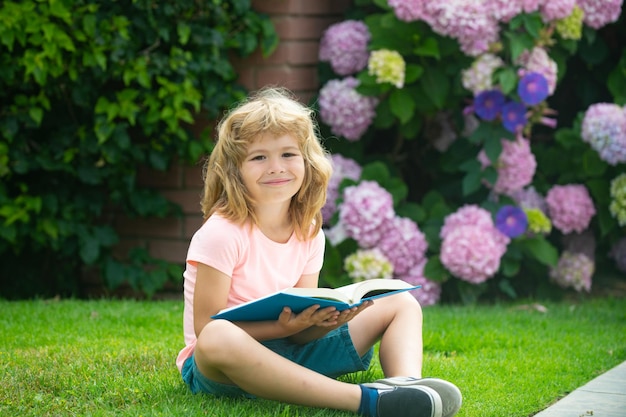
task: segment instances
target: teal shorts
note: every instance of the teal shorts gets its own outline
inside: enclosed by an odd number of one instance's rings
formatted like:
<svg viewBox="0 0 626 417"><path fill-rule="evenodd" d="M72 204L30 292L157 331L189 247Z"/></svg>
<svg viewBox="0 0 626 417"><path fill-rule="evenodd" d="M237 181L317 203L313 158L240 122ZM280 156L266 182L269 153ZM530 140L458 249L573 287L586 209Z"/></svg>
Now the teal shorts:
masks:
<svg viewBox="0 0 626 417"><path fill-rule="evenodd" d="M352 342L348 329L349 325L345 324L339 328L332 331L323 337L300 346L285 339L270 340L262 343L271 350L288 359L307 368L327 376L334 378L348 373L367 370L370 364L373 354L372 348L363 357L359 356ZM211 380L200 373L193 356L185 361L182 370L183 379L193 393L205 393L223 396L236 396L255 397L236 386L220 383Z"/></svg>

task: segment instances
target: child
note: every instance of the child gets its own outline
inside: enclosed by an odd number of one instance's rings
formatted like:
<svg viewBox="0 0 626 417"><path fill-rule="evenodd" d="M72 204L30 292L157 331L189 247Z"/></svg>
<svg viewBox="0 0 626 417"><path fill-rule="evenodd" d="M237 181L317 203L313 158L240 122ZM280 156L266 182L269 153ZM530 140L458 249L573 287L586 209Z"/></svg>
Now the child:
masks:
<svg viewBox="0 0 626 417"><path fill-rule="evenodd" d="M432 378L421 379L422 353L421 325L422 316L419 304L408 292L391 296L338 313L333 307L321 309L316 305L296 315L286 307L277 321L233 322L211 319L219 310L290 287L316 287L322 265L325 241L320 211L325 203L327 183L332 173L329 159L319 142L311 110L296 101L283 89L269 88L261 91L231 111L218 125L218 139L205 168L205 184L202 205L205 222L192 238L187 257L184 288L184 331L186 347L178 355L177 364L191 391L220 395L258 397L309 406L347 410L367 416L412 416L445 417L455 415L461 404L461 393L452 383ZM373 354L372 346L380 340L379 358L386 378L370 384L353 384L337 381L336 376L367 369Z"/></svg>

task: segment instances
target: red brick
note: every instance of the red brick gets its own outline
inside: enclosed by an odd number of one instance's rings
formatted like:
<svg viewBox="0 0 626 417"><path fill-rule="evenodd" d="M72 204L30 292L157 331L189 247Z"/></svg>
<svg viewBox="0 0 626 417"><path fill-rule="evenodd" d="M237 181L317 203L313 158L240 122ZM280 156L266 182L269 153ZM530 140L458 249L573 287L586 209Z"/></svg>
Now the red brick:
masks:
<svg viewBox="0 0 626 417"><path fill-rule="evenodd" d="M154 258L164 260L170 262L181 264L185 263L188 246L188 241L176 240L154 239L150 241L148 251Z"/></svg>
<svg viewBox="0 0 626 417"><path fill-rule="evenodd" d="M342 20L340 17L277 17L273 19L275 27L281 41L290 40L319 40L324 30L332 24Z"/></svg>
<svg viewBox="0 0 626 417"><path fill-rule="evenodd" d="M165 198L181 207L183 213L196 214L200 212L201 189L178 189L176 190L163 190L161 193Z"/></svg>
<svg viewBox="0 0 626 417"><path fill-rule="evenodd" d="M187 188L202 189L204 184L203 179L203 169L204 161L200 161L195 165L188 165L184 167L184 172L183 176L184 182L184 187Z"/></svg>
<svg viewBox="0 0 626 417"><path fill-rule="evenodd" d="M184 239L190 240L195 232L201 227L203 223L203 219L202 215L194 216L190 215L185 217L183 224L184 232Z"/></svg>
<svg viewBox="0 0 626 417"><path fill-rule="evenodd" d="M260 87L271 85L276 85L285 87L293 91L302 90L315 90L318 86L317 67L311 67L293 68L286 66L263 68L259 70L257 81Z"/></svg>
<svg viewBox="0 0 626 417"><path fill-rule="evenodd" d="M259 12L270 14L317 14L340 13L346 10L352 2L349 0L253 0L252 5L253 9Z"/></svg>

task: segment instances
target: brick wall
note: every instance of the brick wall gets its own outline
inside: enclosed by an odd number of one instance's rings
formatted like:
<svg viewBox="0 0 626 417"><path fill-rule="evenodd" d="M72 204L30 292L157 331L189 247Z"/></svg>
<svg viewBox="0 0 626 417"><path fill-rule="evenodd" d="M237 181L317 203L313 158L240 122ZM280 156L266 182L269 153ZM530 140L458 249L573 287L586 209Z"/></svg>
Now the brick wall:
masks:
<svg viewBox="0 0 626 417"><path fill-rule="evenodd" d="M331 24L342 20L342 14L350 4L351 0L252 0L254 9L271 17L280 39L276 51L266 59L258 52L245 59L233 59L233 63L239 74L239 82L251 91L267 85L279 85L291 89L302 102L308 103L319 89L317 70L319 40L324 30ZM201 224L200 197L202 186L202 168L201 161L194 165L175 163L168 172L142 171L139 180L140 184L159 189L165 197L181 206L184 216L159 219L132 219L117 216L115 226L122 238L118 247L119 253L124 253L130 248L139 246L147 249L154 257L183 265L190 238Z"/></svg>

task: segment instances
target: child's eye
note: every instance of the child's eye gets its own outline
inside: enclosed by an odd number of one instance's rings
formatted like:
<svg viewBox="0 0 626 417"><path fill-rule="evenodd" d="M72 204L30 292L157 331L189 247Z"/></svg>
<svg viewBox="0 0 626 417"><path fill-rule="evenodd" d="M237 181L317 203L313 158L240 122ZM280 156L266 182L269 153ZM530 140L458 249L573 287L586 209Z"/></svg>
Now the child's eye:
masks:
<svg viewBox="0 0 626 417"><path fill-rule="evenodd" d="M252 161L260 161L266 158L265 157L264 155L256 155L251 158Z"/></svg>
<svg viewBox="0 0 626 417"><path fill-rule="evenodd" d="M288 152L283 154L283 157L290 157L299 156L295 153Z"/></svg>

